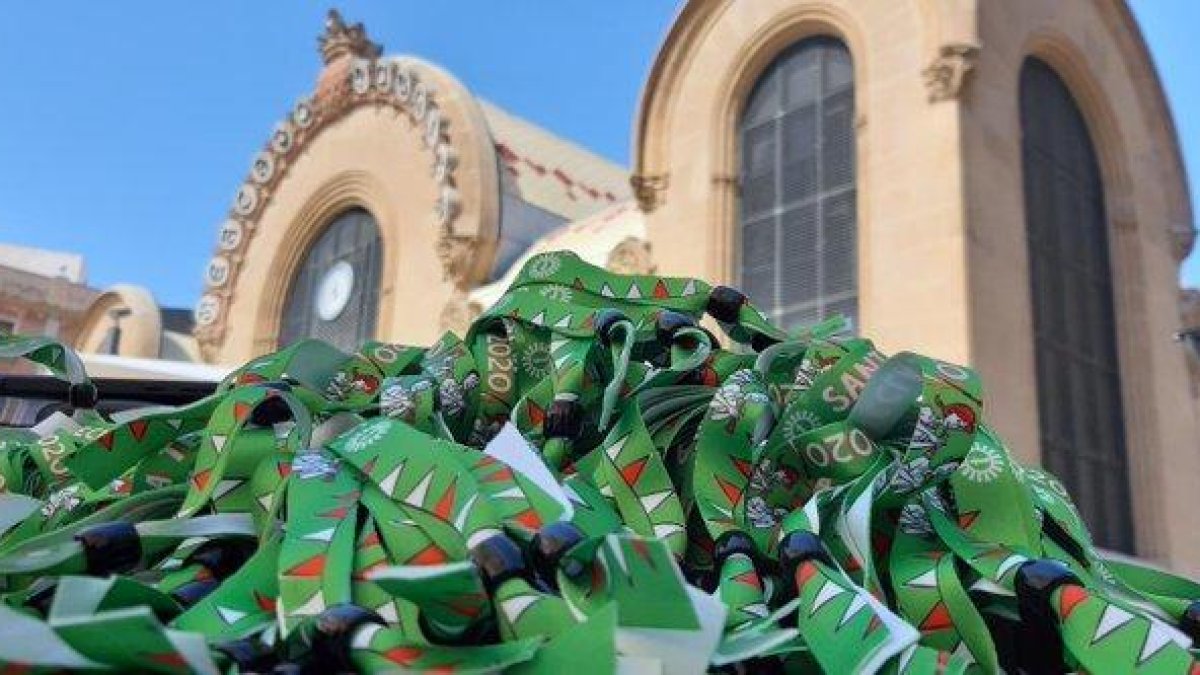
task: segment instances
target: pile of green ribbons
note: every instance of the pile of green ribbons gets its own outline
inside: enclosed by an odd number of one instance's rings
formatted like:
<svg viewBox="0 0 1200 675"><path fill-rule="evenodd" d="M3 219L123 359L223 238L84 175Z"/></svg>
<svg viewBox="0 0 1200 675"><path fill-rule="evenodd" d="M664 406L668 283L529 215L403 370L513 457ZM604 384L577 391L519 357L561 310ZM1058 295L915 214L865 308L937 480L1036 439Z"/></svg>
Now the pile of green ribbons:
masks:
<svg viewBox="0 0 1200 675"><path fill-rule="evenodd" d="M79 409L29 429L0 430L0 661L8 672L116 669L161 672L484 672L542 673L859 672L1200 673L1191 645L1200 623L1200 584L1099 554L1060 483L1039 469L1019 466L983 420L981 384L972 370L912 353L886 357L835 320L787 336L735 290L680 278L615 275L557 251L532 257L503 298L460 337L448 333L429 349L370 342L352 356L311 340L256 359L231 374L213 395L183 407L147 408L109 418L87 408L90 384L75 354L41 338L0 337L0 357L26 357L68 381ZM699 322L723 329L728 349Z"/></svg>

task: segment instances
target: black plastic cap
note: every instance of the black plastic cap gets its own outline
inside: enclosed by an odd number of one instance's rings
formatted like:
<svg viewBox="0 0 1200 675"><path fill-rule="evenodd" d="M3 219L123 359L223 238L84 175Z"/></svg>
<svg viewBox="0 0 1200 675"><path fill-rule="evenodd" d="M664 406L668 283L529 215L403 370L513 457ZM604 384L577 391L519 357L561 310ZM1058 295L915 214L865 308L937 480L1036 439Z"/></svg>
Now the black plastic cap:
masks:
<svg viewBox="0 0 1200 675"><path fill-rule="evenodd" d="M727 558L734 554L741 553L754 560L758 555L756 546L751 538L744 533L736 530L731 530L721 535L715 542L713 553L714 567L719 570Z"/></svg>
<svg viewBox="0 0 1200 675"><path fill-rule="evenodd" d="M1049 559L1037 559L1025 563L1016 571L1015 584L1020 620L1017 629L1019 644L1023 645L1016 655L1020 670L1035 675L1065 672L1062 638L1057 624L1058 616L1051 603L1052 594L1058 588L1069 585L1082 585L1075 574L1063 563Z"/></svg>
<svg viewBox="0 0 1200 675"><path fill-rule="evenodd" d="M1200 644L1200 599L1191 603L1184 612L1178 623L1179 628L1196 642Z"/></svg>
<svg viewBox="0 0 1200 675"><path fill-rule="evenodd" d="M141 560L142 550L139 533L131 522L115 521L90 527L76 534L74 538L82 546L86 565L86 573L90 575L104 576L126 572L136 567Z"/></svg>
<svg viewBox="0 0 1200 675"><path fill-rule="evenodd" d="M563 438L569 440L574 440L578 438L582 430L583 410L581 405L576 399L555 399L550 406L545 419L543 429L543 435L547 438Z"/></svg>
<svg viewBox="0 0 1200 675"><path fill-rule="evenodd" d="M278 396L268 396L252 409L250 416L250 421L253 425L261 427L270 427L276 424L293 420L293 413L285 400ZM284 383L272 383L272 389L277 385L288 386L288 389L279 389L283 391L291 390L289 386Z"/></svg>
<svg viewBox="0 0 1200 675"><path fill-rule="evenodd" d="M257 546L255 540L247 538L231 538L220 540L212 540L200 545L185 558L183 566L198 564L207 569L213 578L220 580L226 579L238 570L255 551Z"/></svg>
<svg viewBox="0 0 1200 675"><path fill-rule="evenodd" d="M586 538L584 534L576 525L566 521L558 521L545 526L534 536L529 547L530 565L543 585L551 589L557 589L557 572L567 552ZM568 575L577 576L579 570L567 570Z"/></svg>
<svg viewBox="0 0 1200 675"><path fill-rule="evenodd" d="M1037 559L1022 564L1015 575L1015 588L1023 618L1026 618L1026 608L1042 616L1054 615L1051 606L1051 594L1060 587L1069 584L1082 585L1077 576L1064 564L1058 561L1049 559Z"/></svg>
<svg viewBox="0 0 1200 675"><path fill-rule="evenodd" d="M485 587L490 595L503 583L511 579L525 577L527 569L522 551L514 541L505 534L497 534L481 542L471 549L470 554L479 572Z"/></svg>
<svg viewBox="0 0 1200 675"><path fill-rule="evenodd" d="M789 580L794 578L797 569L802 563L813 560L832 566L833 562L826 548L817 535L802 530L790 533L781 540L778 549L778 557L781 568Z"/></svg>
<svg viewBox="0 0 1200 675"><path fill-rule="evenodd" d="M780 341L762 333L754 333L751 339L751 346L754 351L761 352L779 342Z"/></svg>
<svg viewBox="0 0 1200 675"><path fill-rule="evenodd" d="M697 325L694 318L686 314L668 310L664 310L658 314L656 322L656 338L661 345L668 347L672 344L676 333L683 328L693 327Z"/></svg>
<svg viewBox="0 0 1200 675"><path fill-rule="evenodd" d="M225 655L231 663L237 666L240 673L263 673L270 672L278 662L278 658L272 649L263 644L259 639L246 638L214 645L215 650Z"/></svg>
<svg viewBox="0 0 1200 675"><path fill-rule="evenodd" d="M27 590L23 603L27 607L34 609L43 617L47 617L58 587L57 578L41 577L34 581Z"/></svg>
<svg viewBox="0 0 1200 675"><path fill-rule="evenodd" d="M72 408L83 409L91 409L95 407L98 401L99 394L97 388L90 380L89 382L75 383L71 384L68 390L68 403Z"/></svg>
<svg viewBox="0 0 1200 675"><path fill-rule="evenodd" d="M610 309L605 309L598 312L595 319L594 326L595 333L598 339L603 345L607 346L611 344L611 332L613 328L618 322L628 320L624 314L616 310Z"/></svg>
<svg viewBox="0 0 1200 675"><path fill-rule="evenodd" d="M735 323L739 316L741 307L747 302L746 296L739 290L726 286L716 286L711 289L706 308L707 313L718 321L726 323Z"/></svg>
<svg viewBox="0 0 1200 675"><path fill-rule="evenodd" d="M329 607L314 619L311 630L312 649L311 654L311 665L315 672L338 672L356 671L351 658L351 641L357 629L368 624L386 625L386 621L375 612L350 603L343 603Z"/></svg>
<svg viewBox="0 0 1200 675"><path fill-rule="evenodd" d="M191 607L217 589L220 585L220 581L216 579L204 579L190 582L179 587L170 594L172 598L178 602L182 607Z"/></svg>

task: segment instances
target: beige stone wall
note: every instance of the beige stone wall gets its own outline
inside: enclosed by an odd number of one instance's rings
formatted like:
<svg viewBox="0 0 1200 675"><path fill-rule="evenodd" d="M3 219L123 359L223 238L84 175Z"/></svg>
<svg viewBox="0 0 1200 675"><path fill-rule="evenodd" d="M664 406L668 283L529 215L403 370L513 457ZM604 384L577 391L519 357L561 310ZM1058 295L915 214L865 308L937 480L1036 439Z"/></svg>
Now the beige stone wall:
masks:
<svg viewBox="0 0 1200 675"><path fill-rule="evenodd" d="M289 151L278 153L272 177L257 192L263 203L246 214L231 213L242 233L231 253L219 249L215 260L227 260L237 276L227 272L220 284L211 284L207 295L218 299L210 322L198 311L198 337L210 363L236 364L275 349L290 281L309 247L333 219L350 208L362 207L372 214L380 230L383 255L376 338L425 345L439 338L443 327L429 318L442 316L449 300L481 280L488 271L498 232L499 190L495 149L478 104L458 82L441 70L412 58L374 61L335 61L322 72L312 104L318 118ZM401 100L385 74L407 71L429 97L421 104L415 94ZM370 85L355 84L354 67L370 73ZM429 121L437 116L438 133L431 135Z"/></svg>
<svg viewBox="0 0 1200 675"><path fill-rule="evenodd" d="M862 330L887 351L914 350L978 367L988 388L987 414L1022 460L1038 461L1038 426L1022 190L1017 83L1023 58L1036 54L1061 71L1089 122L1103 166L1108 204L1130 466L1139 555L1188 571L1200 570L1200 531L1178 515L1200 470L1200 445L1181 347L1171 339L1179 326L1177 264L1190 245L1191 211L1173 127L1154 69L1126 5L1119 0L811 0L697 0L686 4L652 67L635 122L633 185L647 217L647 231L660 271L737 284L736 119L755 79L779 52L803 37L822 33L843 39L855 61L857 129L860 303ZM700 249L677 246L679 241L700 241Z"/></svg>
<svg viewBox="0 0 1200 675"><path fill-rule="evenodd" d="M635 155L635 183L651 186L641 190L643 201L657 202L648 215L649 237L661 272L694 275L722 283L737 283L736 193L737 157L736 121L749 89L774 57L796 41L812 35L834 35L846 42L854 62L857 132L860 299L862 332L877 338L885 350L913 349L961 362L969 359L969 321L959 146L959 123L955 105L933 101L921 73L936 56L942 30L957 30L958 14L942 14L939 3L885 0L810 2L783 0L730 1L689 3L675 26L650 77L639 114ZM702 256L675 243L699 238L704 244Z"/></svg>
<svg viewBox="0 0 1200 675"><path fill-rule="evenodd" d="M232 317L218 362L238 363L274 349L288 284L308 247L334 218L352 207L361 207L373 214L381 234L383 258L377 332L397 340L427 341L435 337L428 322L404 322L405 315L437 316L449 293L439 282L443 274L434 251L437 233L431 224L429 205L437 199L417 133L397 133L395 127L405 123L386 110L364 107L333 124L308 146L304 156L281 186L272 203L259 221L230 309Z"/></svg>
<svg viewBox="0 0 1200 675"><path fill-rule="evenodd" d="M114 321L109 312L118 311L128 311L127 315L119 319L121 334L119 345L119 356L142 358L158 358L160 354L160 342L162 334L162 325L160 309L150 292L142 287L121 284L106 290L91 304L81 322L79 334L74 341L74 346L78 351L86 353L97 353L104 345Z"/></svg>
<svg viewBox="0 0 1200 675"><path fill-rule="evenodd" d="M971 358L988 384L988 415L1023 460L1037 461L1039 452L1031 308L1025 235L1018 98L1019 67L1027 56L1037 56L1055 68L1069 86L1088 123L1102 165L1108 214L1131 486L1139 555L1190 571L1200 570L1200 533L1182 513L1200 469L1200 449L1194 417L1182 402L1190 400L1183 349L1171 338L1179 328L1177 246L1171 235L1182 221L1190 224L1190 210L1169 117L1136 29L1121 2L1012 0L978 3L979 52L974 79L962 103L963 157L966 179L968 261L971 308Z"/></svg>

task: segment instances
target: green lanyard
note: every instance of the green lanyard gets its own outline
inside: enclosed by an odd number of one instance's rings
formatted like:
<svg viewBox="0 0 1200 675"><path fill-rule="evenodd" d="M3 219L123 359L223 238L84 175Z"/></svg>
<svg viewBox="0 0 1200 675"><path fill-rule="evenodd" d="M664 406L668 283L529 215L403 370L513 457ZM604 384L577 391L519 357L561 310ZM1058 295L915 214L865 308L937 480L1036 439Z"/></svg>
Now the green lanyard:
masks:
<svg viewBox="0 0 1200 675"><path fill-rule="evenodd" d="M114 422L91 410L96 392L74 352L47 338L0 337L0 358L29 358L68 383L76 415L56 430L0 429L0 622L21 639L0 641L0 664L17 668L237 673L294 664L306 672L615 672L622 669L688 673L727 667L785 672L965 673L1001 670L1196 673L1191 636L1200 632L1200 584L1135 563L1107 560L1095 547L1062 485L1042 469L1020 466L984 418L982 384L972 370L909 352L887 357L865 339L847 336L840 318L785 334L735 290L684 278L612 274L563 251L530 258L505 294L460 337L448 332L428 348L371 341L351 355L311 339L253 360L229 375L213 395L182 407L149 409ZM704 326L705 316L722 329L727 347Z"/></svg>

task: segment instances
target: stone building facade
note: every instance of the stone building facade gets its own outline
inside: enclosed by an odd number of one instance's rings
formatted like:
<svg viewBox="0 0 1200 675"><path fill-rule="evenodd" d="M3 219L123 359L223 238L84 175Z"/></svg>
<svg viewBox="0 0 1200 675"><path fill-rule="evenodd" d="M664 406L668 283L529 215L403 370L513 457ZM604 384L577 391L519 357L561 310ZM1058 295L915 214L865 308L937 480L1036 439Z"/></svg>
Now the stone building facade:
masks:
<svg viewBox="0 0 1200 675"><path fill-rule="evenodd" d="M1041 461L1065 477L1103 544L1191 570L1200 569L1200 532L1178 514L1200 472L1200 444L1184 352L1173 337L1181 322L1177 270L1193 244L1193 217L1179 145L1161 84L1130 9L1120 0L995 0L827 1L763 0L754 2L689 2L683 7L651 69L636 120L632 178L655 263L661 270L745 285L758 271L743 244L757 240L746 211L755 177L746 124L767 73L808 44L826 66L817 81L829 80L830 43L844 62L839 82L852 102L844 120L819 119L817 141L792 153L823 152L850 134L852 215L824 211L816 217L816 230L835 228L815 260L849 260L857 272L850 285L859 327L888 351L915 350L976 366L987 384L987 415L1024 461ZM840 91L821 91L797 66L782 87L815 88L816 108L836 106ZM811 297L843 289L788 289L786 278L760 287ZM697 235L704 241L702 257L670 244ZM786 141L776 152L782 191L789 172ZM821 209L841 207L832 195L815 197ZM822 156L813 164L835 165L837 160ZM1055 139L1071 139L1072 147L1056 147ZM787 233L774 235L786 250ZM798 216L796 228L814 226Z"/></svg>
<svg viewBox="0 0 1200 675"><path fill-rule="evenodd" d="M987 385L987 416L1022 460L1044 463L1064 476L1103 545L1189 572L1200 572L1200 531L1179 514L1200 471L1200 436L1186 350L1173 337L1182 328L1177 268L1193 244L1193 218L1182 158L1164 93L1137 25L1123 0L692 0L683 3L650 67L634 122L632 166L625 170L476 98L449 73L416 57L387 55L364 31L332 12L320 43L323 65L314 88L268 136L220 229L194 320L200 359L233 364L309 335L347 344L365 337L426 344L446 328L459 329L499 295L524 258L564 247L613 270L695 276L740 287L788 327L840 312L887 352L916 350L977 367Z"/></svg>
<svg viewBox="0 0 1200 675"><path fill-rule="evenodd" d="M96 292L87 286L83 257L79 255L4 244L0 244L0 334L13 333L44 335L71 342L79 335L82 317L96 296Z"/></svg>

